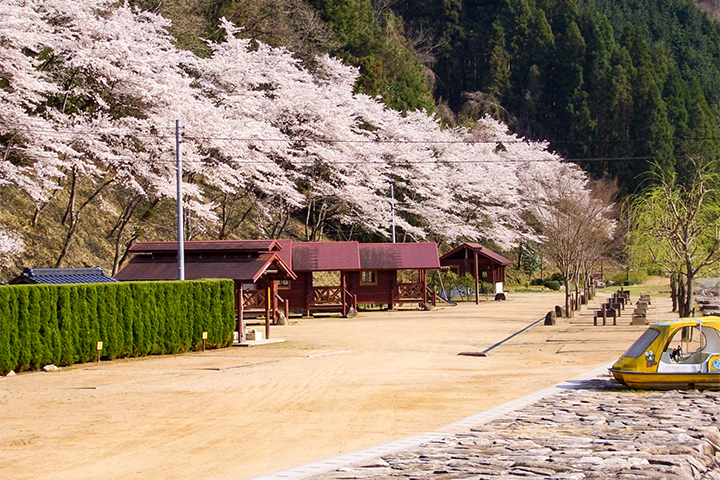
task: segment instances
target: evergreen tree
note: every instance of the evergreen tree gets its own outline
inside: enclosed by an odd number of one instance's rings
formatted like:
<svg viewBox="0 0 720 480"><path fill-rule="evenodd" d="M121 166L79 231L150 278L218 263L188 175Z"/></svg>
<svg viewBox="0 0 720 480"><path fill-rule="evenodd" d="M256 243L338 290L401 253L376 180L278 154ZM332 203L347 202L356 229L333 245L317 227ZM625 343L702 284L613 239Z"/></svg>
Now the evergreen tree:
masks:
<svg viewBox="0 0 720 480"><path fill-rule="evenodd" d="M504 30L499 21L493 23L489 46L488 75L486 90L491 96L498 100L502 99L505 91L510 87L510 62L509 55L506 49L506 42Z"/></svg>
<svg viewBox="0 0 720 480"><path fill-rule="evenodd" d="M665 173L672 173L674 169L673 129L668 119L667 109L659 88L655 81L655 76L648 66L639 67L634 83L634 117L632 127L632 134L635 145L635 157L631 171L637 179L642 172L648 170L649 160Z"/></svg>

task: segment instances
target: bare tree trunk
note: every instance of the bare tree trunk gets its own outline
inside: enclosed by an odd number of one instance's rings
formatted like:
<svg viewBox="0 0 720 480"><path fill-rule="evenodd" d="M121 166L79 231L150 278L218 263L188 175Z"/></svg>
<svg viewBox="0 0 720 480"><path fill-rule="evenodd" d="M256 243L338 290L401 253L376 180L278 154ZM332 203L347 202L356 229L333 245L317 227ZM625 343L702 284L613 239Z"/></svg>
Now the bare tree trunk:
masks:
<svg viewBox="0 0 720 480"><path fill-rule="evenodd" d="M75 202L77 191L77 168L73 166L71 174L71 184L70 195L66 209L60 224L65 225L69 220L72 224L72 218L74 215Z"/></svg>
<svg viewBox="0 0 720 480"><path fill-rule="evenodd" d="M109 236L115 235L114 246L114 252L113 265L111 275L115 275L118 271L121 259L121 247L123 235L127 226L130 222L140 203L141 197L138 195L125 207L118 220L108 235ZM133 243L136 238L135 234L129 243Z"/></svg>
<svg viewBox="0 0 720 480"><path fill-rule="evenodd" d="M686 295L684 308L684 312L683 317L690 317L693 313L693 305L694 297L693 292L694 274L692 262L689 258L686 262Z"/></svg>
<svg viewBox="0 0 720 480"><path fill-rule="evenodd" d="M69 223L69 227L59 255L55 264L55 268L60 268L68 252L70 245L75 233L80 218L80 214L104 189L114 181L112 177L101 184L77 210L70 208L70 202L66 213ZM75 174L73 180L73 190L75 190ZM71 204L74 205L74 198ZM75 195L74 191L71 196Z"/></svg>
<svg viewBox="0 0 720 480"><path fill-rule="evenodd" d="M567 276L564 281L565 293L565 301L566 317L570 318L571 316L570 301L570 297L569 282L567 278Z"/></svg>
<svg viewBox="0 0 720 480"><path fill-rule="evenodd" d="M678 312L678 278L677 274L673 272L670 275L671 301L672 299L672 312Z"/></svg>
<svg viewBox="0 0 720 480"><path fill-rule="evenodd" d="M685 283L680 278L677 284L678 290L678 313L680 317L684 316L683 314L683 310L685 303Z"/></svg>

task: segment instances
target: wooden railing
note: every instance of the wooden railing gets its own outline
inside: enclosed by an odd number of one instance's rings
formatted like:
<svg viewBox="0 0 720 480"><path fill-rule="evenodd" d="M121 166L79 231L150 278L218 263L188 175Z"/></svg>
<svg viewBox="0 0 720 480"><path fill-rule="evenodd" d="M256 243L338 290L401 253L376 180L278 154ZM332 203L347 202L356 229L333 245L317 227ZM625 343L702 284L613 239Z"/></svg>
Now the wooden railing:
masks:
<svg viewBox="0 0 720 480"><path fill-rule="evenodd" d="M331 287L313 287L313 305L321 306L336 305L342 305L342 288L338 286Z"/></svg>
<svg viewBox="0 0 720 480"><path fill-rule="evenodd" d="M345 290L346 298L349 305L347 306L354 308L357 312L358 304L357 295L356 295L352 293L347 290Z"/></svg>
<svg viewBox="0 0 720 480"><path fill-rule="evenodd" d="M283 308L285 317L287 319L289 319L289 300L285 299L284 299L279 295L277 293L275 297L278 303L278 306L280 306Z"/></svg>
<svg viewBox="0 0 720 480"><path fill-rule="evenodd" d="M243 304L243 310L265 310L266 306L266 294L264 290L242 290Z"/></svg>
<svg viewBox="0 0 720 480"><path fill-rule="evenodd" d="M400 283L397 285L398 291L398 301L424 301L424 287L422 283Z"/></svg>
<svg viewBox="0 0 720 480"><path fill-rule="evenodd" d="M267 296L265 290L242 290L243 304L243 311L256 313L259 312L265 312L267 307L266 302L266 298ZM282 308L284 312L285 318L289 318L289 301L276 294L275 298L276 298L278 307Z"/></svg>

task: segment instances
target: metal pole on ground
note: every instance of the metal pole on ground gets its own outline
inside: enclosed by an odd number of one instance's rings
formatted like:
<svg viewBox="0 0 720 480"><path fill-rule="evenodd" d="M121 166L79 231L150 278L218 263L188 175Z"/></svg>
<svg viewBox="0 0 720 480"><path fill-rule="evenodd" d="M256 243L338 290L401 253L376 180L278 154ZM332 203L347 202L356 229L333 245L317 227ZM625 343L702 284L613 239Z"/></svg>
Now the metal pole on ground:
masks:
<svg viewBox="0 0 720 480"><path fill-rule="evenodd" d="M185 280L184 255L184 219L183 208L182 185L182 162L180 144L181 146L181 132L180 121L176 119L176 160L177 182L177 239L178 247L177 251L178 257L178 280Z"/></svg>

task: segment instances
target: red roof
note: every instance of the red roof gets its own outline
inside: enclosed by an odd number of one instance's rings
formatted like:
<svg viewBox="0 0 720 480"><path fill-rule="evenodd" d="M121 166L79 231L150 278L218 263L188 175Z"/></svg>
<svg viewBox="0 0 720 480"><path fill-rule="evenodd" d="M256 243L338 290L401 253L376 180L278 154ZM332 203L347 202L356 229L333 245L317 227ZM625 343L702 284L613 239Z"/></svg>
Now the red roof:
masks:
<svg viewBox="0 0 720 480"><path fill-rule="evenodd" d="M441 264L445 259L456 258L463 250L467 249L473 252L477 252L481 258L485 258L494 263L502 265L511 265L513 262L499 254L477 243L464 243L444 255L440 259Z"/></svg>
<svg viewBox="0 0 720 480"><path fill-rule="evenodd" d="M225 241L185 241L185 253L194 253L185 258L185 275L186 279L211 278L228 278L240 281L254 282L263 275L272 262L276 262L277 268L289 278L296 278L295 272L379 270L430 269L440 268L436 243L431 242L421 243L378 243L362 244L354 241L344 242L293 242L289 240L229 240ZM115 277L121 280L177 280L177 242L138 242L129 250L133 253L153 255L137 255Z"/></svg>
<svg viewBox="0 0 720 480"><path fill-rule="evenodd" d="M256 257L239 258L231 260L219 258L215 259L211 257L186 259L185 266L185 278L189 280L207 278L226 278L254 284L272 265L292 279L296 279L296 275L287 267L276 252L265 252ZM178 268L176 256L155 256L137 255L126 266L115 275L116 279L124 281L155 280L178 280Z"/></svg>
<svg viewBox="0 0 720 480"><path fill-rule="evenodd" d="M278 240L220 240L216 241L184 241L184 250L190 252L260 252L279 251L282 247ZM129 250L133 253L170 253L177 252L177 242L137 242Z"/></svg>
<svg viewBox="0 0 720 480"><path fill-rule="evenodd" d="M292 259L293 270L297 272L352 270L360 270L360 256L358 250L358 242L351 241L349 242L296 242L292 243Z"/></svg>
<svg viewBox="0 0 720 480"><path fill-rule="evenodd" d="M435 269L440 268L438 256L437 245L431 241L422 243L360 243L360 262L362 270L392 270L415 269Z"/></svg>
<svg viewBox="0 0 720 480"><path fill-rule="evenodd" d="M278 254L285 264L292 270L294 270L293 259L293 241L288 239L281 239L276 241L280 246L281 248Z"/></svg>

